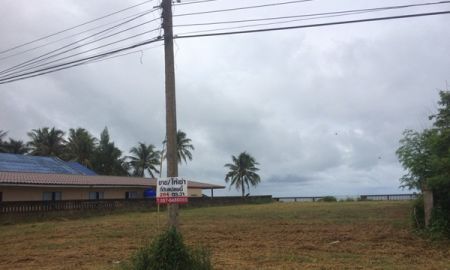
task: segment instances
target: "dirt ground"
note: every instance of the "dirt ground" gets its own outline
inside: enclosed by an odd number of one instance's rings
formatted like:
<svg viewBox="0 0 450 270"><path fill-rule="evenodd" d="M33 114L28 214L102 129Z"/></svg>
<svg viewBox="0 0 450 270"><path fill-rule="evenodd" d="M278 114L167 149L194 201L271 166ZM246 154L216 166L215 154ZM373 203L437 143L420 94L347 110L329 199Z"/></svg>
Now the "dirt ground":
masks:
<svg viewBox="0 0 450 270"><path fill-rule="evenodd" d="M450 270L450 243L445 241L430 241L420 237L410 229L410 211L409 202L344 202L340 203L280 203L189 209L181 210L181 230L188 245L202 245L211 248L215 269L423 269ZM44 222L33 222L11 225L0 225L0 269L116 269L119 262L127 259L137 249L153 238L163 228L166 221L166 213L149 213L120 214L71 220L63 219Z"/></svg>

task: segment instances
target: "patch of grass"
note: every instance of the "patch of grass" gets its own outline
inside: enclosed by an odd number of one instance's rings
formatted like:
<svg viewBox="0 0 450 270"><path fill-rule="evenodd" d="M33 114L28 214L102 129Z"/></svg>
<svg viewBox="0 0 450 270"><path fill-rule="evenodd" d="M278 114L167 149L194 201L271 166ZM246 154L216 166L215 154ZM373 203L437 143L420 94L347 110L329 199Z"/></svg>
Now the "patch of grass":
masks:
<svg viewBox="0 0 450 270"><path fill-rule="evenodd" d="M410 202L370 202L329 203L278 203L182 209L180 213L181 231L187 246L208 246L211 251L213 269L397 269L447 269L450 264L450 243L445 241L432 242L420 237L413 231L410 221ZM133 212L74 219L52 220L0 226L0 244L2 248L0 255L0 269L116 269L120 263L125 261L145 244L154 239L164 230L167 219L166 213L146 212Z"/></svg>

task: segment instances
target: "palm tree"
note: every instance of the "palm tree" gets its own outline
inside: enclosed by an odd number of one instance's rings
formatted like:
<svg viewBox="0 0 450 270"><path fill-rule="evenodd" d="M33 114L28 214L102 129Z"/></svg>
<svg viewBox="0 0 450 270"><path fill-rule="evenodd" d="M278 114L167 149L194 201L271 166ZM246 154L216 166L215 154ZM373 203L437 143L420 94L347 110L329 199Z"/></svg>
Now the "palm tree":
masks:
<svg viewBox="0 0 450 270"><path fill-rule="evenodd" d="M7 132L2 130L0 130L0 153L3 152L7 151L6 150L4 146L3 138L7 135Z"/></svg>
<svg viewBox="0 0 450 270"><path fill-rule="evenodd" d="M56 156L60 157L63 154L64 146L66 142L64 138L63 139L64 133L62 130L52 128L45 127L41 129L34 129L30 132L27 133L31 140L28 145L31 149L31 155L44 156Z"/></svg>
<svg viewBox="0 0 450 270"><path fill-rule="evenodd" d="M187 165L187 159L192 161L193 157L193 156L190 150L195 150L194 146L192 145L192 141L189 137L188 139L186 133L178 129L177 134L177 159L179 164L181 164L183 160ZM161 178L163 160L167 157L165 156L166 152L166 143L167 141L166 138L163 142L163 150L161 151L160 172L160 176Z"/></svg>
<svg viewBox="0 0 450 270"><path fill-rule="evenodd" d="M77 162L89 168L93 168L92 162L92 158L96 144L97 139L90 134L86 129L80 128L75 129L71 128L69 131L69 136L65 151L65 159Z"/></svg>
<svg viewBox="0 0 450 270"><path fill-rule="evenodd" d="M245 195L245 185L249 191L250 185L255 186L260 182L260 176L256 173L259 169L255 165L259 165L251 155L243 151L238 157L232 156L233 163L224 165L230 170L226 175L225 180L227 184L231 180L230 187L234 185L238 189L242 189L242 197L246 196Z"/></svg>
<svg viewBox="0 0 450 270"><path fill-rule="evenodd" d="M25 143L23 141L19 140L15 140L11 138L10 137L8 142L4 141L6 142L3 143L4 149L6 153L17 154L24 154L28 153L29 149Z"/></svg>
<svg viewBox="0 0 450 270"><path fill-rule="evenodd" d="M130 153L133 155L127 157L132 161L128 162L133 169L133 175L143 177L146 169L153 179L154 177L153 171L154 172L159 174L159 170L155 167L160 164L160 152L156 150L154 145L150 144L148 146L144 143L139 142L137 147L131 148Z"/></svg>

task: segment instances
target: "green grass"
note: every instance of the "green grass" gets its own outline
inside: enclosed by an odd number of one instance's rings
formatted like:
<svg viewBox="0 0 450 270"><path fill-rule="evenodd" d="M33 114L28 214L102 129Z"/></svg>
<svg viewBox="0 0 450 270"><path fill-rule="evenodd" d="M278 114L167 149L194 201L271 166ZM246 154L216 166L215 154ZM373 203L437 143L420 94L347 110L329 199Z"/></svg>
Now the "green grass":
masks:
<svg viewBox="0 0 450 270"><path fill-rule="evenodd" d="M210 248L215 269L450 269L450 256L449 243L444 241L431 242L415 234L410 226L410 202L346 202L344 203L279 203L184 209L180 212L181 230L188 245L202 245ZM126 259L145 243L151 241L166 224L166 213L146 212L133 212L83 218L21 223L0 226L0 269L114 269L118 262Z"/></svg>

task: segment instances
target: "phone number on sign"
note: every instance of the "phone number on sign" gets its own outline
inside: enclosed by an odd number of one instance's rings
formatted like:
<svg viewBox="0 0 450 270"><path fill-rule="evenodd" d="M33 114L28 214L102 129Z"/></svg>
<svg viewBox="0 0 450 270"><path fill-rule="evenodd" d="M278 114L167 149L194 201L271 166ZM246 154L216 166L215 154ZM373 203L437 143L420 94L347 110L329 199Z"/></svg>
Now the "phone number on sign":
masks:
<svg viewBox="0 0 450 270"><path fill-rule="evenodd" d="M188 197L157 197L157 203L160 204L187 204L188 202Z"/></svg>

